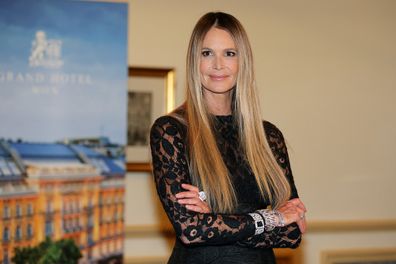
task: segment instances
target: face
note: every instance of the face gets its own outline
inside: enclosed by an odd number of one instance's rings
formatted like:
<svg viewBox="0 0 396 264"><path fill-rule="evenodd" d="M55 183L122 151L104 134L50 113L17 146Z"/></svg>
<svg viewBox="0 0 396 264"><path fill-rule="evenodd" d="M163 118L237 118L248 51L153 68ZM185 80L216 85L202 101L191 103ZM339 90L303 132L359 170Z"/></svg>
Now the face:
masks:
<svg viewBox="0 0 396 264"><path fill-rule="evenodd" d="M222 94L229 93L235 85L238 72L238 53L231 35L227 31L213 27L207 33L204 39L201 52L200 65L201 82L204 89L204 93L206 92L218 94Z"/></svg>

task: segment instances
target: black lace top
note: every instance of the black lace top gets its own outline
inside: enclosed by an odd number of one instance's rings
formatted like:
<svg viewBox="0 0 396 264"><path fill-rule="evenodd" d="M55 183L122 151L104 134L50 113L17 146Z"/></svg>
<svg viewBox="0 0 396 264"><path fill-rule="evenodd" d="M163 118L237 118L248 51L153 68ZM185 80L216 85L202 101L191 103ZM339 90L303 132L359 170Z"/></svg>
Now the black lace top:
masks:
<svg viewBox="0 0 396 264"><path fill-rule="evenodd" d="M238 137L238 130L231 116L215 116L215 122L216 138L218 146L227 167L236 190L238 206L234 214L218 214L214 213L202 214L189 211L182 205L178 203L175 194L186 190L180 187L182 183L191 184L187 160L186 138L186 127L174 117L164 116L157 119L151 128L150 139L154 176L158 194L164 208L174 228L178 239L182 244L191 246L198 245L204 246L219 245L233 245L248 248L265 248L286 247L295 248L300 244L301 236L297 224L276 228L270 232L265 232L259 235L254 235L255 231L254 221L248 213L253 212L258 209L266 208L268 204L261 196L253 175L241 152ZM292 191L292 198L298 197L297 191L294 184L287 151L282 133L272 124L268 122L263 122L267 139L275 157L289 181Z"/></svg>

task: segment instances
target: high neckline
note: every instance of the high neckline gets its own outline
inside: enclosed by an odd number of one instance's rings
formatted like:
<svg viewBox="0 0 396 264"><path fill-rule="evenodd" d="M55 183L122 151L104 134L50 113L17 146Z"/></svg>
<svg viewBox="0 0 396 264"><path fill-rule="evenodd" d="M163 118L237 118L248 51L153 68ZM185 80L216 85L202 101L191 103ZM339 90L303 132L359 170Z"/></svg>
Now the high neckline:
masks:
<svg viewBox="0 0 396 264"><path fill-rule="evenodd" d="M228 115L215 115L213 116L220 118L231 117L234 115L230 114L226 114Z"/></svg>
<svg viewBox="0 0 396 264"><path fill-rule="evenodd" d="M230 128L235 126L234 117L233 115L215 115L214 118L217 129L219 129L223 127L226 128L224 127Z"/></svg>
<svg viewBox="0 0 396 264"><path fill-rule="evenodd" d="M232 121L233 119L233 115L231 114L227 115L214 115L215 118L220 121Z"/></svg>

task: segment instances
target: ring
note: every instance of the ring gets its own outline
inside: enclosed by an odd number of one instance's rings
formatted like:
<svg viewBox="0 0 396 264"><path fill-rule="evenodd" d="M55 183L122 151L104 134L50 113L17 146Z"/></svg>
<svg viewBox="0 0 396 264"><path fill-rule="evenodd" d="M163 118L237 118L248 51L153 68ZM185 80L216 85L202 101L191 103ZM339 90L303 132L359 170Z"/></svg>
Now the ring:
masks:
<svg viewBox="0 0 396 264"><path fill-rule="evenodd" d="M204 191L201 191L198 193L199 197L198 197L201 201L205 201L207 199L206 195Z"/></svg>
<svg viewBox="0 0 396 264"><path fill-rule="evenodd" d="M300 216L300 219L304 219L305 217L304 213L303 215L302 213Z"/></svg>

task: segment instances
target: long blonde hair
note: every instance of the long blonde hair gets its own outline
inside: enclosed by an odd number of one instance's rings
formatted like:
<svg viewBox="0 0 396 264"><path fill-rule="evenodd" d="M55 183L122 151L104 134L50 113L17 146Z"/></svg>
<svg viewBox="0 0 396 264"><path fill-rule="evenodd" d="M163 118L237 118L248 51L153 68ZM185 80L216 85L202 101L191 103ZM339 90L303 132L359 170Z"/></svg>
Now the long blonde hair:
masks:
<svg viewBox="0 0 396 264"><path fill-rule="evenodd" d="M239 129L239 139L245 155L254 175L261 194L275 209L290 197L290 186L281 169L273 156L265 136L256 90L252 52L246 32L238 20L231 15L220 12L205 14L197 23L192 33L188 49L186 64L186 76L187 92L185 106L185 121L187 125L189 163L190 173L193 183L198 186L206 192L209 204L214 212L231 213L236 208L238 201L228 171L217 146L214 134L212 116L209 112L203 97L199 69L202 45L203 40L207 32L213 27L225 30L231 35L237 47L239 68L236 86L233 93L232 111Z"/></svg>

